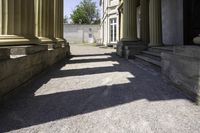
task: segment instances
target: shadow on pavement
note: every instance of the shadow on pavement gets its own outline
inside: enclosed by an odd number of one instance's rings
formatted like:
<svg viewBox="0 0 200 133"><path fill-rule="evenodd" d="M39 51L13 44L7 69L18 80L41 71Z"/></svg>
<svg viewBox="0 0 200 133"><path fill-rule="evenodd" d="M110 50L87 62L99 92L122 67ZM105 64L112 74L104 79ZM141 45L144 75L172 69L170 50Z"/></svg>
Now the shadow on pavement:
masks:
<svg viewBox="0 0 200 133"><path fill-rule="evenodd" d="M144 99L151 101L173 100L176 99L188 99L180 91L175 89L171 87L166 86L159 76L152 76L148 74L136 67L132 66L125 60L119 58L112 54L110 59L100 59L96 60L92 59L74 61L65 61L60 64L55 66L50 73L28 85L22 92L14 97L8 101L1 107L0 112L0 132L4 132L23 128L45 123L78 115L92 112L125 104L139 100ZM72 76L89 75L101 73L107 73L110 72L128 72L132 74L136 78L128 78L129 83L120 84L116 85L102 86L98 87L79 90L75 90L64 92L59 92L59 93L36 96L34 94L41 86L47 83L50 79L55 78ZM60 68L64 65L71 63L86 63L92 61L92 62L99 61L109 61L107 60L119 62L119 64L112 67L103 67L89 68L77 70L61 70ZM84 55L77 55L80 56L84 57Z"/></svg>

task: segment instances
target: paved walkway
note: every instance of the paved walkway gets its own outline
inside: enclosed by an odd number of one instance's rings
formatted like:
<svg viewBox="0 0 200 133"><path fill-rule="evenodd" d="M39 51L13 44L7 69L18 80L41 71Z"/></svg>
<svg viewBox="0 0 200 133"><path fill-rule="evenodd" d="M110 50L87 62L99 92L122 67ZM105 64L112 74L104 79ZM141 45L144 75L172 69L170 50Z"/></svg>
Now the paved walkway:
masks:
<svg viewBox="0 0 200 133"><path fill-rule="evenodd" d="M28 86L19 94L8 101L0 109L0 132L38 133L36 132L49 133L134 133L200 133L200 108L192 103L178 90L163 81L158 73L139 64L135 63L131 63L112 54L115 50L109 49L75 45L72 48L72 52L75 56L69 61L65 61L56 66L47 74L39 78Z"/></svg>

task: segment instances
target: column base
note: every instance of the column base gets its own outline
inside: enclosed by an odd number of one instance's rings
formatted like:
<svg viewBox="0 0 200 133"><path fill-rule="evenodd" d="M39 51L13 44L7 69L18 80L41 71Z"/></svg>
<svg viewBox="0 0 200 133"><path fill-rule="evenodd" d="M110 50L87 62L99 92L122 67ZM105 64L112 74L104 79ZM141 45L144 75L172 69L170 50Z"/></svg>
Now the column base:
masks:
<svg viewBox="0 0 200 133"><path fill-rule="evenodd" d="M24 37L13 35L1 35L0 38L0 45L2 46L13 45L17 45L32 44L40 44L40 42L38 38L34 37Z"/></svg>
<svg viewBox="0 0 200 133"><path fill-rule="evenodd" d="M146 49L148 47L145 45L146 44L140 41L120 41L119 43L118 41L117 48L117 55L121 56L119 57L124 57L128 59L130 58L134 58L135 55L140 53L142 51Z"/></svg>
<svg viewBox="0 0 200 133"><path fill-rule="evenodd" d="M40 37L39 36L40 44L46 44L51 43L49 44L56 43L56 39L54 38Z"/></svg>

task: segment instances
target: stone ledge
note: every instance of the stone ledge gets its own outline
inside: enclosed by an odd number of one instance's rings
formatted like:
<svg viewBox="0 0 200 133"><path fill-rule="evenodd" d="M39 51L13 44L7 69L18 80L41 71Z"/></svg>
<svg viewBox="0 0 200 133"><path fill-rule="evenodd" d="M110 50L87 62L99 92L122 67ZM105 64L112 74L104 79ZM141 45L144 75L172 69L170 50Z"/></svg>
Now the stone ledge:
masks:
<svg viewBox="0 0 200 133"><path fill-rule="evenodd" d="M197 58L200 59L200 47L198 46L176 46L178 47L174 47L174 52L175 54L187 57Z"/></svg>
<svg viewBox="0 0 200 133"><path fill-rule="evenodd" d="M21 57L13 59L7 60L0 62L0 99L1 99L6 95L12 91L17 87L28 81L30 79L37 74L41 72L48 67L65 58L66 58L67 52L68 51L69 51L67 47L63 47L65 48L54 49L56 50L43 51L30 55L28 55Z"/></svg>
<svg viewBox="0 0 200 133"><path fill-rule="evenodd" d="M44 51L47 51L48 49L48 47L44 45L32 45L30 46L19 46L11 48L11 54L14 55L29 55Z"/></svg>
<svg viewBox="0 0 200 133"><path fill-rule="evenodd" d="M2 60L6 60L10 58L10 49L8 48L1 48L0 46L0 62Z"/></svg>

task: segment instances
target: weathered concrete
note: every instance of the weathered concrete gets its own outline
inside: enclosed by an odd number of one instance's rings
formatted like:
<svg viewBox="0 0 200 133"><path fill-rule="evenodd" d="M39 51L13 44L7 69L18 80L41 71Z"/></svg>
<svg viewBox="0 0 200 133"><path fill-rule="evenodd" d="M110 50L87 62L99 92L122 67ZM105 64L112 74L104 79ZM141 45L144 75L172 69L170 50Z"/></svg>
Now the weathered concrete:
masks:
<svg viewBox="0 0 200 133"><path fill-rule="evenodd" d="M162 53L162 73L174 83L179 88L183 90L188 94L199 104L200 102L200 57L199 52L200 54L200 48L196 46L185 46L181 47L174 47L174 51L172 55L172 53Z"/></svg>
<svg viewBox="0 0 200 133"><path fill-rule="evenodd" d="M47 48L47 44L46 46L34 46L33 48L39 49L37 50L35 50L29 47L26 47L29 49L24 50L23 48L25 47L19 47L20 50L17 52L25 52L24 54L28 52L29 54L21 57L18 57L0 62L0 99L1 99L8 93L13 90L20 85L24 83L34 76L39 73L46 68L51 65L66 57L67 53L68 52L69 52L67 47L59 48L60 49L50 50L48 52ZM30 51L32 53L32 52L35 53L30 55L30 53ZM46 51L43 51L43 47L44 49L45 47ZM16 49L18 48L13 48Z"/></svg>
<svg viewBox="0 0 200 133"><path fill-rule="evenodd" d="M13 133L41 132L48 133L107 133L199 133L200 125L200 108L189 101L180 91L169 84L163 82L159 73L142 65L135 62L131 63L111 53L115 51L112 49L103 49L92 47L88 47L84 45L80 46L72 46L72 53L76 55L69 61L65 61L51 69L48 74L40 77L25 88L22 92L5 103L0 109L0 132L9 131Z"/></svg>

